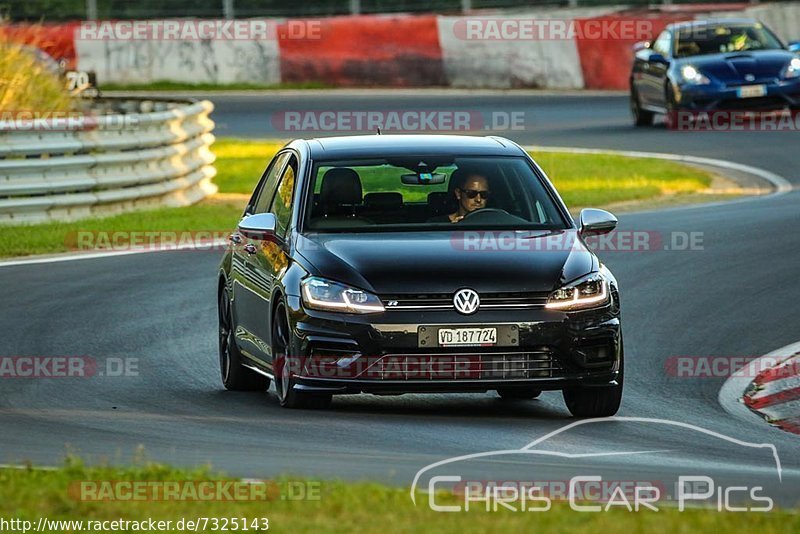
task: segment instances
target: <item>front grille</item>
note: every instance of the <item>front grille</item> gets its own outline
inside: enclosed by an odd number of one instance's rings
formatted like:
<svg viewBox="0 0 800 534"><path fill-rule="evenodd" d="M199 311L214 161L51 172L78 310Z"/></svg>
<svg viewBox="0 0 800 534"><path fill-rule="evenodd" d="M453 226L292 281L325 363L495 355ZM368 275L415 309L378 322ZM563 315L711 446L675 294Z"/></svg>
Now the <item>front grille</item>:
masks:
<svg viewBox="0 0 800 534"><path fill-rule="evenodd" d="M406 294L380 295L387 311L402 310L445 310L454 309L453 302L453 294L437 293L439 294ZM480 302L480 309L496 309L503 310L543 308L547 301L549 294L532 292L528 293L491 293L479 294Z"/></svg>
<svg viewBox="0 0 800 534"><path fill-rule="evenodd" d="M436 354L385 355L374 362L359 375L358 379L393 380L493 380L547 378L558 376L563 370L550 351L522 352L489 354L483 353L473 353L446 355Z"/></svg>

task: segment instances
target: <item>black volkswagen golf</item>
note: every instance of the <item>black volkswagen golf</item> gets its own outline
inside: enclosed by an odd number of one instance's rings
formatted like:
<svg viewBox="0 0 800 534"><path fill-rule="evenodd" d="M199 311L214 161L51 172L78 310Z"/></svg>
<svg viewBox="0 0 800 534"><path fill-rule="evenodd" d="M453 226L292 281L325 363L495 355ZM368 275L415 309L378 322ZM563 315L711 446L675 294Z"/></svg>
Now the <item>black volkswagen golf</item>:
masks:
<svg viewBox="0 0 800 534"><path fill-rule="evenodd" d="M502 399L521 400L536 398L544 390L561 390L570 413L583 418L616 414L622 397L624 355L617 281L586 245L585 236L613 231L618 221L608 211L583 209L577 225L542 169L516 143L500 137L405 135L371 135L291 141L270 162L255 190L221 263L218 282L219 346L222 382L230 390L265 390L273 380L282 407L328 407L334 394L370 393L390 396L403 393L496 392Z"/></svg>

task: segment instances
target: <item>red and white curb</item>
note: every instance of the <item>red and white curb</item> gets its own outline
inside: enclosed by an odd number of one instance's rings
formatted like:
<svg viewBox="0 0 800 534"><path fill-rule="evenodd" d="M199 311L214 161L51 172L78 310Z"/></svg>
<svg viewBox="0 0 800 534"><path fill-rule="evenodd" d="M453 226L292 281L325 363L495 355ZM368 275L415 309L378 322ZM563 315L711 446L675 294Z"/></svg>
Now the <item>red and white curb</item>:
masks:
<svg viewBox="0 0 800 534"><path fill-rule="evenodd" d="M773 367L764 371L756 376L743 398L745 404L752 410L761 415L770 423L782 429L800 435L800 345L796 352Z"/></svg>
<svg viewBox="0 0 800 534"><path fill-rule="evenodd" d="M754 361L730 377L720 391L719 401L728 412L741 417L756 416L766 420L769 424L788 432L800 434L800 342L774 351ZM769 363L764 365L766 359Z"/></svg>

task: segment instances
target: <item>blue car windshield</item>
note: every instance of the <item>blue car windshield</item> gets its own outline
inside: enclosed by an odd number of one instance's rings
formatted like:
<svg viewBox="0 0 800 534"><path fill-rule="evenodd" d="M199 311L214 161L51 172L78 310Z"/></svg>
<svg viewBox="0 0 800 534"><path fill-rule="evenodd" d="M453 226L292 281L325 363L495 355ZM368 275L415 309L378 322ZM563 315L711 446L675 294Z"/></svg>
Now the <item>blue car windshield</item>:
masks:
<svg viewBox="0 0 800 534"><path fill-rule="evenodd" d="M762 50L774 50L784 48L779 40L767 29L761 24L728 25L696 25L679 29L676 33L674 45L674 54L676 58L725 53L731 53Z"/></svg>
<svg viewBox="0 0 800 534"><path fill-rule="evenodd" d="M570 227L551 192L526 159L519 157L455 157L431 158L422 156L397 159L382 159L316 162L313 169L305 218L305 228L314 231L352 232L441 230L489 228L511 228L525 230L556 230Z"/></svg>

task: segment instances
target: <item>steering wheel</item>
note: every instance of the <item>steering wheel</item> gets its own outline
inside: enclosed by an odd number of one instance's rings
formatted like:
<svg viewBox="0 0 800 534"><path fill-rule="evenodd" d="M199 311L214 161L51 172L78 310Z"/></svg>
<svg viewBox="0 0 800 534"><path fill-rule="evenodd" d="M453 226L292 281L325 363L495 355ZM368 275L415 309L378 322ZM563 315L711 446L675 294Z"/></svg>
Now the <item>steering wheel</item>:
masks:
<svg viewBox="0 0 800 534"><path fill-rule="evenodd" d="M463 215L462 222L468 219L476 216L476 214L482 214L487 215L492 214L496 214L514 217L506 211L502 209L496 208L480 208Z"/></svg>

